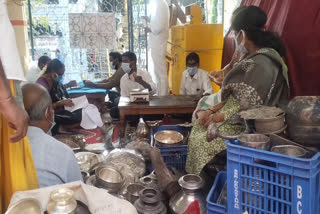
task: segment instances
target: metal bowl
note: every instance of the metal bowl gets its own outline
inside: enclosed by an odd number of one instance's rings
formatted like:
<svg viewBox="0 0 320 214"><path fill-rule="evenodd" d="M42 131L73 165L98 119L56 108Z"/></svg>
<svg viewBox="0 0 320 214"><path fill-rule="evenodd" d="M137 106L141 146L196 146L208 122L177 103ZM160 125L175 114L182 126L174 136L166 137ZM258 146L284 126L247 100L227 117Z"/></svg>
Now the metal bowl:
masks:
<svg viewBox="0 0 320 214"><path fill-rule="evenodd" d="M95 153L87 152L79 152L75 154L76 159L81 171L85 171L86 172L90 170L92 166L93 166L99 162L99 158L98 157Z"/></svg>
<svg viewBox="0 0 320 214"><path fill-rule="evenodd" d="M127 190L126 199L133 204L134 204L134 203L139 197L139 192L145 188L143 185L136 183L132 183L134 184L130 184L127 186Z"/></svg>
<svg viewBox="0 0 320 214"><path fill-rule="evenodd" d="M155 134L154 133L154 138L157 142L165 145L169 145L176 144L182 141L183 141L183 135L179 132L172 130L162 130L164 131L160 131Z"/></svg>
<svg viewBox="0 0 320 214"><path fill-rule="evenodd" d="M305 157L307 153L307 151L301 147L297 146L289 145L280 145L278 146L273 146L271 149L271 151L277 153L285 155L292 157L296 157L301 158Z"/></svg>
<svg viewBox="0 0 320 214"><path fill-rule="evenodd" d="M260 119L256 119L254 120L255 124L255 129L257 133L272 133L281 132L285 126L285 113L284 113L272 118Z"/></svg>
<svg viewBox="0 0 320 214"><path fill-rule="evenodd" d="M121 173L116 169L110 166L99 166L95 171L96 178L97 184L98 184L103 188L107 190L108 192L113 193L117 193L120 189L121 188L124 181L124 179Z"/></svg>
<svg viewBox="0 0 320 214"><path fill-rule="evenodd" d="M269 150L270 146L270 139L268 136L261 134L245 134L241 135L237 138L240 143L240 145L257 149L264 150Z"/></svg>
<svg viewBox="0 0 320 214"><path fill-rule="evenodd" d="M31 199L23 199L19 201L14 204L7 210L6 214L19 214L23 213L34 214L42 214L42 208L40 203L38 200L29 198Z"/></svg>

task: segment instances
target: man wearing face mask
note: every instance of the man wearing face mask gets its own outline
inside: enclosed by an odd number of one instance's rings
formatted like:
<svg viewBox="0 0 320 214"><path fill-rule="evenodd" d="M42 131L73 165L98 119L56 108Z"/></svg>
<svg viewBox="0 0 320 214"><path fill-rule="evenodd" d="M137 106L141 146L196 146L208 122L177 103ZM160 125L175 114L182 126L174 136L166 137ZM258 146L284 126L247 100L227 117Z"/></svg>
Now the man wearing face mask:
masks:
<svg viewBox="0 0 320 214"><path fill-rule="evenodd" d="M40 188L65 183L82 180L81 172L71 148L47 134L54 125L54 113L51 99L46 89L39 84L27 83L22 88L24 106L30 118L27 136L29 140L32 152L33 159L36 170Z"/></svg>
<svg viewBox="0 0 320 214"><path fill-rule="evenodd" d="M132 52L127 52L122 55L122 68L125 73L126 73L121 79L120 84L121 92L121 96L129 96L131 91L134 89L148 89L151 94L155 94L156 90L156 86L148 72L137 69L136 61L137 61L136 55Z"/></svg>
<svg viewBox="0 0 320 214"><path fill-rule="evenodd" d="M186 62L187 70L184 71L182 75L182 79L180 89L180 95L199 95L199 96L212 94L212 87L207 72L199 68L200 59L199 58L198 54L194 53L190 53L186 58Z"/></svg>
<svg viewBox="0 0 320 214"><path fill-rule="evenodd" d="M118 52L110 52L109 56L110 66L111 69L116 71L110 78L103 80L97 83L94 83L90 81L84 81L84 84L88 87L98 88L111 89L115 87L119 93L120 91L120 81L123 75L125 74L121 67L122 59L122 55Z"/></svg>

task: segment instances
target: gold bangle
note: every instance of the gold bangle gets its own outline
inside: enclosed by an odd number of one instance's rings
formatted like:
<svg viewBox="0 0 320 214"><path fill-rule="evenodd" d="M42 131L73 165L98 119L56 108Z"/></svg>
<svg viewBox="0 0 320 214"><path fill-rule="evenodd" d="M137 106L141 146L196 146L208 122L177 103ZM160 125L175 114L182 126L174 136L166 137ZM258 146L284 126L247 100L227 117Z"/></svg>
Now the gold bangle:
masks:
<svg viewBox="0 0 320 214"><path fill-rule="evenodd" d="M4 103L10 101L13 97L11 95L10 97L4 100L0 100L0 103Z"/></svg>

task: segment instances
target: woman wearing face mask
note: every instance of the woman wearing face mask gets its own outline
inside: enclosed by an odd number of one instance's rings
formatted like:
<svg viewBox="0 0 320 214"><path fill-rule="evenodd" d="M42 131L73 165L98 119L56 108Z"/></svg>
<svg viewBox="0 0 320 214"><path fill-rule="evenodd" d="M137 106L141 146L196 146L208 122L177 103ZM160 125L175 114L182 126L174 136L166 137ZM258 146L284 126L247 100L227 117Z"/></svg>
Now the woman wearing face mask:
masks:
<svg viewBox="0 0 320 214"><path fill-rule="evenodd" d="M207 72L201 69L199 69L200 59L197 53L190 53L186 58L186 62L187 70L183 72L182 77L182 79L180 89L180 95L199 95L199 96L212 94L212 88Z"/></svg>
<svg viewBox="0 0 320 214"><path fill-rule="evenodd" d="M209 96L210 102L201 103L193 114L193 119L194 125L190 136L186 169L187 173L194 173L199 174L201 170L209 160L222 151L226 149L225 141L220 138L207 142L206 138L208 125L213 122L219 126L223 121L227 120L235 113L239 111L241 102L251 106L258 105L277 106L282 107L286 105L288 100L288 90L289 86L288 79L287 68L281 57L285 54L285 50L278 36L274 33L263 30L267 20L266 14L260 9L254 6L249 6L243 10L237 15L232 23L232 27L235 41L239 52L245 55L239 62L234 64L232 68L225 77L222 83L220 92ZM238 135L244 131L244 127L230 122L226 122L219 128L219 132L223 135Z"/></svg>
<svg viewBox="0 0 320 214"><path fill-rule="evenodd" d="M53 106L55 113L55 118L56 126L52 130L53 135L59 132L63 132L67 129L71 128L75 126L79 126L82 118L82 110L80 109L73 112L70 112L64 109L64 107L71 107L74 105L67 92L60 80L59 75L64 73L64 65L57 59L53 59L48 66L45 72L36 82L41 85L47 89L49 93L52 100Z"/></svg>

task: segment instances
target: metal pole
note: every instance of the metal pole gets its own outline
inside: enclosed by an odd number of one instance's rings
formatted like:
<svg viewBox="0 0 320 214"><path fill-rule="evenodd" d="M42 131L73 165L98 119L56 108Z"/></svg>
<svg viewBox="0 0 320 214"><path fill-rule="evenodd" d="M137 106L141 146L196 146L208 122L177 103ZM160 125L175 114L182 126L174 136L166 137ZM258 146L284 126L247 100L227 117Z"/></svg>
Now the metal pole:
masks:
<svg viewBox="0 0 320 214"><path fill-rule="evenodd" d="M133 28L133 15L132 4L132 0L128 0L128 6L127 4L128 10L128 19L129 35L129 50L133 52L134 50L134 45Z"/></svg>
<svg viewBox="0 0 320 214"><path fill-rule="evenodd" d="M148 34L145 30L145 37L146 41L145 39L146 54L146 68L148 71ZM147 0L144 1L145 7L145 16L146 16L148 15L147 10Z"/></svg>
<svg viewBox="0 0 320 214"><path fill-rule="evenodd" d="M34 55L34 46L33 37L32 22L32 18L31 5L30 1L32 0L28 0L28 4L29 20L30 36L31 48L32 60L35 60Z"/></svg>

